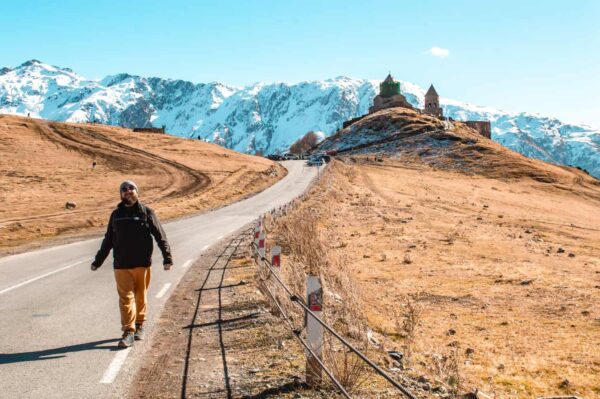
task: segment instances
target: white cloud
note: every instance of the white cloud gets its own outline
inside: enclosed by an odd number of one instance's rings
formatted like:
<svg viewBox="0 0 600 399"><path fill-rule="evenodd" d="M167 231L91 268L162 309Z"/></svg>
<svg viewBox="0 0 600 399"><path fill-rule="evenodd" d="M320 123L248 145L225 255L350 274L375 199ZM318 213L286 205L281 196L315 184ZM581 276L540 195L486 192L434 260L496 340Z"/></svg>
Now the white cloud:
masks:
<svg viewBox="0 0 600 399"><path fill-rule="evenodd" d="M448 49L442 48L435 46L426 51L428 52L427 53L433 56L441 58L445 58L449 56L450 53Z"/></svg>

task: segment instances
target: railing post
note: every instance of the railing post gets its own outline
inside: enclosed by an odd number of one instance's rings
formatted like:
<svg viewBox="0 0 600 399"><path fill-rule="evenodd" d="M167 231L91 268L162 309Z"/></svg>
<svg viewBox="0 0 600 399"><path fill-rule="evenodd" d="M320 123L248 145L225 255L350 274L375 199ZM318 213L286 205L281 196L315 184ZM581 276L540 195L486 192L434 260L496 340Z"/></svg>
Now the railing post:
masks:
<svg viewBox="0 0 600 399"><path fill-rule="evenodd" d="M256 248L258 248L259 239L260 231L261 231L259 226L256 226L254 229L254 237L253 242Z"/></svg>
<svg viewBox="0 0 600 399"><path fill-rule="evenodd" d="M265 242L266 240L264 231L260 231L258 241L258 253L260 260L264 260L265 258Z"/></svg>
<svg viewBox="0 0 600 399"><path fill-rule="evenodd" d="M308 307L317 317L321 318L323 302L323 292L319 276L313 276L309 275L306 282L307 290L307 301ZM306 323L308 345L317 357L322 361L323 331L323 326L308 312ZM306 382L311 386L318 386L322 380L322 375L320 366L310 353L307 353L306 374Z"/></svg>
<svg viewBox="0 0 600 399"><path fill-rule="evenodd" d="M275 246L271 248L271 262L274 272L277 274L278 278L280 274L281 258L281 247L279 246Z"/></svg>

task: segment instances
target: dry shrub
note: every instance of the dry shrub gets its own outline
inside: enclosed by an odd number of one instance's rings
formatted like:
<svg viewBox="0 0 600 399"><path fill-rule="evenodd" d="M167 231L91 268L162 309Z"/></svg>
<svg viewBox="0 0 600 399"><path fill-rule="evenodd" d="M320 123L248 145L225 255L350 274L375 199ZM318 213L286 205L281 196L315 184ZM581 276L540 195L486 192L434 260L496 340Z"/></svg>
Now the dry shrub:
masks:
<svg viewBox="0 0 600 399"><path fill-rule="evenodd" d="M441 379L449 385L450 391L455 398L458 395L462 388L461 369L460 346L458 342L453 342L451 347L443 353L436 353L432 354L431 358L433 362L433 369L435 374Z"/></svg>
<svg viewBox="0 0 600 399"><path fill-rule="evenodd" d="M283 223L277 224L277 232L278 240L298 262L302 264L309 275L319 275L321 270L327 264L325 247L319 238L319 233L317 229L317 215L312 211L305 208L301 208L288 215Z"/></svg>
<svg viewBox="0 0 600 399"><path fill-rule="evenodd" d="M348 163L344 163L338 162L333 166L337 166L337 170L336 171L338 172L347 179L349 183L354 183L357 177L358 177L358 173L357 168Z"/></svg>
<svg viewBox="0 0 600 399"><path fill-rule="evenodd" d="M275 296L275 298L281 307L284 302L277 293L276 287L272 287L269 283L270 272L268 268L264 267L260 267L257 273L257 288L263 295L267 299L266 304L268 309L270 313L277 317L282 316L279 308L276 304L271 297L271 294Z"/></svg>
<svg viewBox="0 0 600 399"><path fill-rule="evenodd" d="M314 131L309 131L302 137L295 142L290 146L289 151L294 154L300 154L305 152L316 145L319 141L319 137L317 135Z"/></svg>
<svg viewBox="0 0 600 399"><path fill-rule="evenodd" d="M364 306L362 299L363 295L359 287L344 270L344 265L347 264L344 257L340 256L330 260L329 267L325 270L324 275L325 282L324 287L327 294L327 298L331 298L327 306L326 319L334 328L337 332L346 337L360 342L365 339L367 328L366 316L363 310Z"/></svg>
<svg viewBox="0 0 600 399"><path fill-rule="evenodd" d="M398 335L404 338L404 344L405 358L409 363L412 359L413 349L417 328L420 322L423 309L419 301L420 294L408 295L403 306L402 314L394 309L395 322Z"/></svg>
<svg viewBox="0 0 600 399"><path fill-rule="evenodd" d="M328 237L320 226L326 223L335 210L335 205L350 180L356 178L357 174L354 167L335 161L328 167L318 183L300 200L294 201L292 209L283 215L274 217L269 215L263 220L270 244L282 246L282 256L281 278L293 293L304 297L306 292L306 275L317 275L321 277L324 295L324 306L323 319L347 340L358 346L360 351L368 347L366 315L364 314L360 291L345 269L347 262L343 254L331 250L337 240L333 237ZM329 333L325 332L325 344L323 348L323 361L347 390L355 390L368 379L370 368L352 352L348 353L345 346ZM289 301L289 295L277 284L268 280L268 273L260 272L259 279L269 286L286 313L296 327L302 327L304 322L304 313L301 308Z"/></svg>
<svg viewBox="0 0 600 399"><path fill-rule="evenodd" d="M369 366L353 352L349 350L335 338L328 336L324 343L323 354L324 362L337 380L349 393L353 393L360 389L371 377L371 370ZM369 347L367 339L357 345L357 349L367 356ZM332 388L334 388L331 381Z"/></svg>

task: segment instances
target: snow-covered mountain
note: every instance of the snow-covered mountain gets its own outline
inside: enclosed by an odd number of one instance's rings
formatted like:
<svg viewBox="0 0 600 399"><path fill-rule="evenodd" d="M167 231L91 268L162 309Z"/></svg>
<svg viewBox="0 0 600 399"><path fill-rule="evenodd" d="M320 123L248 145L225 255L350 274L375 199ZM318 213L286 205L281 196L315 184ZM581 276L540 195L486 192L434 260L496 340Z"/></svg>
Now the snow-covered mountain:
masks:
<svg viewBox="0 0 600 399"><path fill-rule="evenodd" d="M285 150L293 142L310 130L331 134L339 128L343 121L366 113L378 89L378 81L340 77L326 80L293 84L277 83L269 84L259 83L246 87L233 87L218 83L196 84L187 81L144 77L122 74L107 77L99 81L87 80L69 69L52 66L32 59L15 68L0 68L0 113L5 113L35 116L53 120L78 122L93 121L128 127L159 126L165 125L168 132L180 136L204 139L239 151L268 153ZM491 108L471 105L441 97L441 104L446 115L458 120L490 120L492 124L492 139L525 155L560 164L578 166L600 178L600 131L588 127L562 123L557 119L526 113L509 113ZM407 82L401 82L402 90L409 102L418 107L423 107L424 89Z"/></svg>

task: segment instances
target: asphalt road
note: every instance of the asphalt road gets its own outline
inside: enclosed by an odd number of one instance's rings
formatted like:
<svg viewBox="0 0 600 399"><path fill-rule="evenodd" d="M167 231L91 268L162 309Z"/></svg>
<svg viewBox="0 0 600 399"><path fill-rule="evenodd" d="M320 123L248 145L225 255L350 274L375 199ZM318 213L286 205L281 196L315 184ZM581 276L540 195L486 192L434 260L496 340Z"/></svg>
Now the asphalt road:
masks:
<svg viewBox="0 0 600 399"><path fill-rule="evenodd" d="M116 344L121 335L117 293L113 276L112 254L98 271L92 272L89 265L99 247L101 238L98 238L1 258L0 259L0 398L107 398L122 397L145 345L138 345L132 350L116 350ZM202 251L248 223L264 212L288 202L302 193L318 172L314 167L304 167L304 161L285 161L289 174L273 186L251 198L215 211L164 224L174 257L175 267L169 272L162 270L162 258L155 244L152 281L149 292L149 330L159 315L163 305L178 282Z"/></svg>

